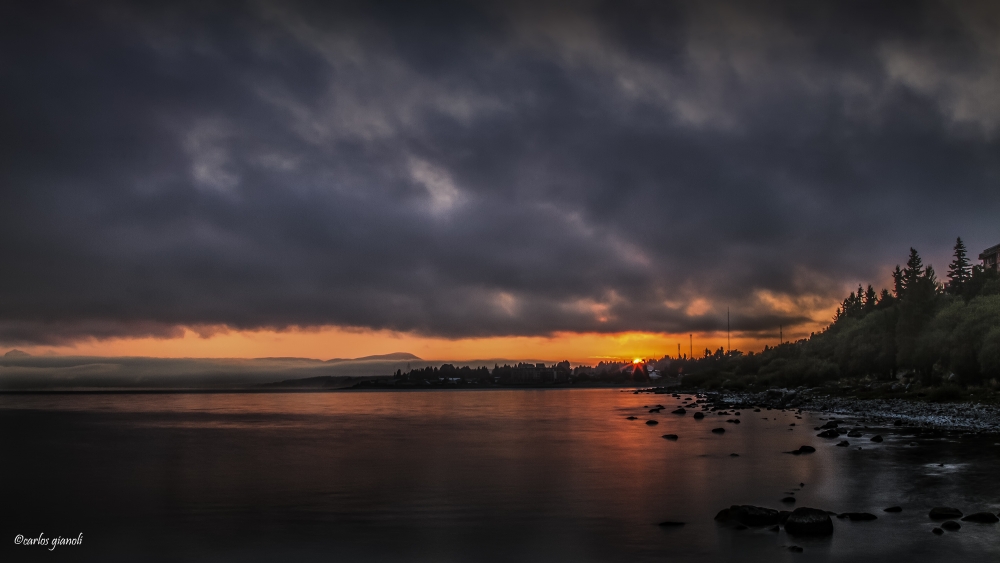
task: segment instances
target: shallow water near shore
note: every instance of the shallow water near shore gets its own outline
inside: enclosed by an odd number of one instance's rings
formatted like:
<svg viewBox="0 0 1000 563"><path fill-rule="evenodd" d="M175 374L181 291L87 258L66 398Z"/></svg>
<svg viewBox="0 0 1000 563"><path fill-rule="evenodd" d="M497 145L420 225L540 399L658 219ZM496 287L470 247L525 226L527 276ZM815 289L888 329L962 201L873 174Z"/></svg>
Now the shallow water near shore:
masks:
<svg viewBox="0 0 1000 563"><path fill-rule="evenodd" d="M932 506L954 506L966 512L1000 511L999 436L937 433L916 435L909 428L869 429L846 448L815 436L824 415L776 410L694 418L670 413L681 401L668 395L636 395L611 389L220 394L0 395L4 529L8 542L16 536L74 537L83 532L83 545L59 547L15 546L16 560L357 561L852 561L1000 561L1000 524L962 523L962 530L935 537L927 512ZM803 539L761 529L738 530L714 522L716 512L733 504L752 504L778 509L805 506L838 512L871 512L879 518L868 523L834 519L834 535L824 539ZM814 454L795 456L783 453L805 444L817 447ZM656 525L667 520L685 522L680 528ZM868 440L876 431L887 439L879 445ZM883 513L883 507L903 506L901 514ZM647 412L657 403L668 407L658 414ZM789 545L803 546L804 553L789 553ZM797 499L793 506L779 502L789 495ZM677 433L676 442L660 437Z"/></svg>

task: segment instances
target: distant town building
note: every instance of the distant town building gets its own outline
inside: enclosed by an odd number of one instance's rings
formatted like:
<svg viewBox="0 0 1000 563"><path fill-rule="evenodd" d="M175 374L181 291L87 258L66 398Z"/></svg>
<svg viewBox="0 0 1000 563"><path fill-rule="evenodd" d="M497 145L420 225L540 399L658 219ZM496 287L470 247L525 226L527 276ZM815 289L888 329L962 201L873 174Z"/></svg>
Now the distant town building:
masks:
<svg viewBox="0 0 1000 563"><path fill-rule="evenodd" d="M495 382L502 384L525 385L541 385L557 383L568 383L572 374L569 362L561 362L551 366L547 366L543 363L519 363L514 366L505 365L494 369Z"/></svg>
<svg viewBox="0 0 1000 563"><path fill-rule="evenodd" d="M1000 243L987 249L979 254L979 258L982 262L984 268L998 270L998 261L1000 261Z"/></svg>

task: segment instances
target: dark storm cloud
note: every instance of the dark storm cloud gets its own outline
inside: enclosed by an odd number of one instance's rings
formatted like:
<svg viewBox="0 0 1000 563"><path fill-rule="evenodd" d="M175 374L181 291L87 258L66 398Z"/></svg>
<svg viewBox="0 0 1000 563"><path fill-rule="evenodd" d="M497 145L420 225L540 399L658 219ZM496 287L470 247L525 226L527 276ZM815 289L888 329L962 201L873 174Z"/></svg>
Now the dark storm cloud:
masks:
<svg viewBox="0 0 1000 563"><path fill-rule="evenodd" d="M245 328L332 325L383 328L447 336L530 335L564 331L692 331L724 328L726 307L732 307L737 328L751 332L806 322L853 283L886 279L886 269L917 245L941 271L954 236L963 235L974 249L1000 242L996 219L1000 203L1000 10L992 3L566 3L196 3L168 8L89 2L7 5L0 16L0 256L0 341L59 342L85 337L176 334L180 326Z"/></svg>

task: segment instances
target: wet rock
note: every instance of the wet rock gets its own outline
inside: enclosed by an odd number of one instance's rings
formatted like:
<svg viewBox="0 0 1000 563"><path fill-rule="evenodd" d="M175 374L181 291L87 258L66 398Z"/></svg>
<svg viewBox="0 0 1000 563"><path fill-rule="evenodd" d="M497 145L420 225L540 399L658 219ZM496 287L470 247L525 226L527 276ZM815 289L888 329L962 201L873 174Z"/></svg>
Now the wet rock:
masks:
<svg viewBox="0 0 1000 563"><path fill-rule="evenodd" d="M730 456L731 457L740 457L739 454L735 453L731 453Z"/></svg>
<svg viewBox="0 0 1000 563"><path fill-rule="evenodd" d="M703 419L705 415L701 412L695 412L694 415L694 419Z"/></svg>
<svg viewBox="0 0 1000 563"><path fill-rule="evenodd" d="M667 434L662 436L665 439L669 440L674 441L678 440L678 435L674 434Z"/></svg>
<svg viewBox="0 0 1000 563"><path fill-rule="evenodd" d="M952 520L948 520L939 525L940 527L948 531L956 531L962 527L959 523Z"/></svg>
<svg viewBox="0 0 1000 563"><path fill-rule="evenodd" d="M658 424L658 421L656 420L647 420L646 423L648 425L654 425Z"/></svg>
<svg viewBox="0 0 1000 563"><path fill-rule="evenodd" d="M898 506L892 506L894 507L889 507L884 509L884 512L891 513L897 513L902 512L902 508Z"/></svg>
<svg viewBox="0 0 1000 563"><path fill-rule="evenodd" d="M792 545L787 548L789 552L796 553L803 553L804 549L800 546Z"/></svg>
<svg viewBox="0 0 1000 563"><path fill-rule="evenodd" d="M672 414L678 414L682 415L686 414L687 411L683 408L679 408L672 411Z"/></svg>
<svg viewBox="0 0 1000 563"><path fill-rule="evenodd" d="M835 429L840 425L839 421L833 420L832 420L819 427L821 428L819 429Z"/></svg>
<svg viewBox="0 0 1000 563"><path fill-rule="evenodd" d="M816 451L814 447L806 445L804 445L795 450L784 453L789 453L795 455L814 453Z"/></svg>
<svg viewBox="0 0 1000 563"><path fill-rule="evenodd" d="M783 511L779 511L779 524L783 525L786 523L788 518L791 513L792 512L788 511L782 510Z"/></svg>
<svg viewBox="0 0 1000 563"><path fill-rule="evenodd" d="M989 512L977 512L961 518L962 521L980 523L996 523L1000 520L997 516Z"/></svg>
<svg viewBox="0 0 1000 563"><path fill-rule="evenodd" d="M944 531L940 528L938 527L936 527L932 529L932 533L936 535L943 535Z"/></svg>
<svg viewBox="0 0 1000 563"><path fill-rule="evenodd" d="M829 514L822 510L804 507L800 507L790 514L785 524L785 530L789 535L808 536L824 536L833 534L833 525Z"/></svg>
<svg viewBox="0 0 1000 563"><path fill-rule="evenodd" d="M795 498L791 496L787 496L787 497L782 498L780 502L787 504L792 504L796 503L796 499Z"/></svg>
<svg viewBox="0 0 1000 563"><path fill-rule="evenodd" d="M871 440L873 442L879 443L883 441L883 439L881 435L876 435L872 437Z"/></svg>
<svg viewBox="0 0 1000 563"><path fill-rule="evenodd" d="M740 524L751 527L758 527L771 526L779 523L779 512L776 510L750 505L732 505L729 510L732 519Z"/></svg>
<svg viewBox="0 0 1000 563"><path fill-rule="evenodd" d="M625 419L627 420L635 420L638 418L634 416L630 416Z"/></svg>
<svg viewBox="0 0 1000 563"><path fill-rule="evenodd" d="M826 430L816 435L822 438L839 438L839 432L833 429L829 429L831 430Z"/></svg>
<svg viewBox="0 0 1000 563"><path fill-rule="evenodd" d="M950 507L935 507L930 510L928 515L931 520L947 520L956 518L960 518L964 515L960 510Z"/></svg>
<svg viewBox="0 0 1000 563"><path fill-rule="evenodd" d="M680 527L685 525L685 522L673 521L663 521L665 522L660 522L658 525L662 527Z"/></svg>
<svg viewBox="0 0 1000 563"><path fill-rule="evenodd" d="M850 445L848 441L844 440L835 445L837 446L840 447L847 447Z"/></svg>
<svg viewBox="0 0 1000 563"><path fill-rule="evenodd" d="M761 412L761 409L757 408L756 408L752 411L755 412Z"/></svg>
<svg viewBox="0 0 1000 563"><path fill-rule="evenodd" d="M863 512L848 512L836 515L838 519L848 519L851 521L867 521L876 520L877 516L869 513Z"/></svg>
<svg viewBox="0 0 1000 563"><path fill-rule="evenodd" d="M654 408L647 411L650 413L659 413L660 411L660 409L658 408Z"/></svg>
<svg viewBox="0 0 1000 563"><path fill-rule="evenodd" d="M725 433L725 429L723 428L715 428L711 430L712 433L721 434Z"/></svg>
<svg viewBox="0 0 1000 563"><path fill-rule="evenodd" d="M847 436L853 438L863 437L861 432L856 430L851 430L853 431L848 432Z"/></svg>

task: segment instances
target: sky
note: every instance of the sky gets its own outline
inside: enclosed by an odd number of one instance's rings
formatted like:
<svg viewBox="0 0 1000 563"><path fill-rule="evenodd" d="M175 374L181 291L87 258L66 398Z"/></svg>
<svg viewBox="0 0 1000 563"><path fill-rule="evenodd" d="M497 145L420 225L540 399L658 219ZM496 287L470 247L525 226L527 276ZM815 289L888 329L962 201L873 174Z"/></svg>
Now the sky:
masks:
<svg viewBox="0 0 1000 563"><path fill-rule="evenodd" d="M589 363L612 357L652 357L726 346L727 310L734 348L754 350L823 329L841 300L860 283L889 286L889 272L915 246L943 277L956 236L964 237L972 255L1000 241L1000 4L993 2L548 2L213 2L91 2L3 3L0 17L0 346L34 353L179 357L348 357L404 351L429 359L540 358Z"/></svg>

